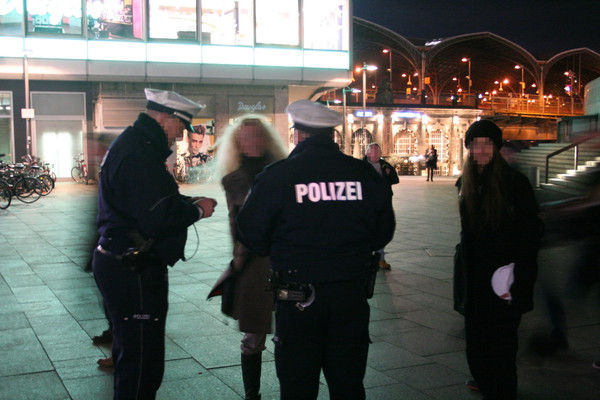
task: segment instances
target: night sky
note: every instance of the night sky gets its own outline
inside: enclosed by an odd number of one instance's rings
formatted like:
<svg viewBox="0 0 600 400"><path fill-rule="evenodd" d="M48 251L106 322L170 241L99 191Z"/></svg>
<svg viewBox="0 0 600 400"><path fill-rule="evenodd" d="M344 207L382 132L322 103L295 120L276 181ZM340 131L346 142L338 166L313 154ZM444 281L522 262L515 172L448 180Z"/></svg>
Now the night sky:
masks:
<svg viewBox="0 0 600 400"><path fill-rule="evenodd" d="M475 0L354 0L354 16L379 24L405 37L425 39L445 38L468 33L491 32L507 39L519 45L541 59L546 59L562 51L576 48L585 47L600 53L600 0Z"/></svg>

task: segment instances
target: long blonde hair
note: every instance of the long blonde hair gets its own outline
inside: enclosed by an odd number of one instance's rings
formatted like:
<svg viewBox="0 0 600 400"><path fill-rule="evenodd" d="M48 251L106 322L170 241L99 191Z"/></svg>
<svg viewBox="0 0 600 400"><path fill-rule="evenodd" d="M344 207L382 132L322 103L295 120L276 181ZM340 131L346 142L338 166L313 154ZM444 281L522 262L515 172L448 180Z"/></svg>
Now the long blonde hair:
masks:
<svg viewBox="0 0 600 400"><path fill-rule="evenodd" d="M265 154L269 163L280 160L287 157L288 152L283 143L279 134L270 122L264 116L257 114L245 114L238 118L225 129L224 133L219 139L215 145L217 151L215 161L217 174L221 178L236 170L240 167L242 159L238 138L240 129L245 122L249 120L257 121L263 129L260 131L264 134L265 144Z"/></svg>
<svg viewBox="0 0 600 400"><path fill-rule="evenodd" d="M493 156L488 165L484 167L485 173L484 178L488 180L480 185L482 176L478 170L478 166L471 156L468 157L463 166L463 173L461 178L460 197L460 208L463 224L465 223L472 229L480 230L483 229L489 229L494 230L498 228L507 206L505 193L506 189L505 172L508 165L495 145ZM482 193L479 187L483 185L486 189Z"/></svg>

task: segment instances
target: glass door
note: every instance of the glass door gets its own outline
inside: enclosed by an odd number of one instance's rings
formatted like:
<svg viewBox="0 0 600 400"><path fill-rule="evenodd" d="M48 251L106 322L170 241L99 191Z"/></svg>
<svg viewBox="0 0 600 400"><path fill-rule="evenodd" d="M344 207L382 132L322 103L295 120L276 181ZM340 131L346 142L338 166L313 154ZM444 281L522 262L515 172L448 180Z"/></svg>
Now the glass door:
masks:
<svg viewBox="0 0 600 400"><path fill-rule="evenodd" d="M80 120L36 120L34 125L36 149L34 147L34 154L45 162L50 163L53 171L59 178L71 177L71 169L75 164L74 158L79 158L81 153L83 153L83 122Z"/></svg>

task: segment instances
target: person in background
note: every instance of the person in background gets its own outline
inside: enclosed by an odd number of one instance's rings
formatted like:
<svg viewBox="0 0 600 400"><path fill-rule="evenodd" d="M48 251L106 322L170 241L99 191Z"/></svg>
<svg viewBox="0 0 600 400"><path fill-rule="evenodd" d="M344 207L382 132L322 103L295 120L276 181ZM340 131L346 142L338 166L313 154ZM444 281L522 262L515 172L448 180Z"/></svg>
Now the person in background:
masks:
<svg viewBox="0 0 600 400"><path fill-rule="evenodd" d="M299 100L289 105L287 111L294 123L294 141L297 145L288 158L270 165L258 176L237 218L237 238L247 248L258 255L270 256L273 289L276 301L275 361L282 400L315 400L318 396L320 374L322 370L327 382L330 400L365 400L364 378L369 344L368 328L370 309L367 300L372 288L366 283L373 282L372 252L384 247L393 237L395 222L389 189L372 168L361 161L341 153L333 138L334 128L342 123L342 115L322 105L308 100Z"/></svg>
<svg viewBox="0 0 600 400"><path fill-rule="evenodd" d="M171 153L170 148L185 129L192 130L190 123L193 116L201 109L200 105L174 92L154 89L144 89L147 100L146 111L139 114L138 119L113 142L104 158L99 178L97 227L100 238L93 256L93 273L101 293L112 324L112 356L114 363L114 399L154 400L163 378L165 350L165 327L168 304L168 267L183 258L188 227L202 218L210 218L217 203L213 198L181 196L176 182L165 166L165 161Z"/></svg>
<svg viewBox="0 0 600 400"><path fill-rule="evenodd" d="M433 182L433 178L434 172L437 168L437 164L438 158L437 153L437 149L435 149L434 145L431 145L426 152L425 158L426 162L427 180Z"/></svg>
<svg viewBox="0 0 600 400"><path fill-rule="evenodd" d="M269 278L269 258L249 251L236 237L235 220L256 176L265 167L273 162L283 159L287 154L279 134L264 116L249 114L239 118L227 128L218 144L216 164L226 196L233 246L233 258L229 273L236 276L233 286L233 303L230 311L224 311L239 322L239 330L244 333L241 343L241 359L242 375L246 400L260 399L260 385L262 361L262 353L265 348L266 336L271 332L273 307L273 293L267 290Z"/></svg>
<svg viewBox="0 0 600 400"><path fill-rule="evenodd" d="M517 333L522 314L533 309L533 289L537 271L537 257L542 230L532 186L524 175L508 165L500 153L502 142L502 132L492 121L481 120L472 124L466 132L465 143L469 154L457 183L459 194L459 208L461 220L461 237L459 248L461 261L455 269L455 310L461 310L465 317L466 353L468 364L474 380L466 382L468 387L479 390L487 400L515 400L517 395L517 377L516 360L518 339Z"/></svg>
<svg viewBox="0 0 600 400"><path fill-rule="evenodd" d="M380 145L377 143L370 143L367 147L366 154L363 160L375 169L377 172L383 179L390 189L392 185L399 183L399 178L395 169L386 161L381 157L382 153ZM383 248L377 251L380 257L379 262L379 267L383 269L391 269L391 265L385 260L385 249Z"/></svg>

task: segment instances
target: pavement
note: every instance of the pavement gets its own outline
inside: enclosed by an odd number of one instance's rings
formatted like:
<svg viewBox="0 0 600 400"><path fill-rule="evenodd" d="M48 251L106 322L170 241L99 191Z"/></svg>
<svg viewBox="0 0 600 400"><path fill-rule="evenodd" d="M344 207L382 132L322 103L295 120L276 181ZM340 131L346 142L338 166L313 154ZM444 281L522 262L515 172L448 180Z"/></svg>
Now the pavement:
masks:
<svg viewBox="0 0 600 400"><path fill-rule="evenodd" d="M0 400L112 399L112 370L97 368L96 361L110 354L110 347L94 346L90 338L107 328L99 294L91 273L85 270L95 238L96 186L60 181L53 193L33 204L24 204L15 199L7 210L0 210ZM463 318L452 309L452 258L459 235L459 221L454 178L441 177L427 183L424 177L401 176L399 185L394 186L394 205L398 227L394 239L386 248L391 271L379 271L375 296L371 299L370 346L365 383L368 400L481 399L480 394L467 389L463 383L470 377L465 358ZM170 269L170 306L166 331L166 374L157 399L233 400L243 398L239 348L240 335L235 322L220 313L220 300L206 301L206 294L231 258L231 244L224 195L218 184L209 183L202 185L182 185L182 193L216 197L220 203L213 217L196 223L199 240L191 227L186 253L191 256L198 242L198 252L189 262L180 262ZM600 400L600 370L591 369L592 360L600 359L600 292L597 288L587 296L568 296L565 283L576 252L576 243L561 243L540 253L540 278L536 290L536 309L524 315L520 329L519 374L519 400ZM567 316L569 347L544 358L531 350L531 338L548 333L550 325L544 300L547 294L555 294L564 301ZM263 365L262 390L264 400L279 399L278 384L274 368L272 341L268 340ZM319 399L330 399L323 379ZM557 198L539 191L540 202Z"/></svg>

